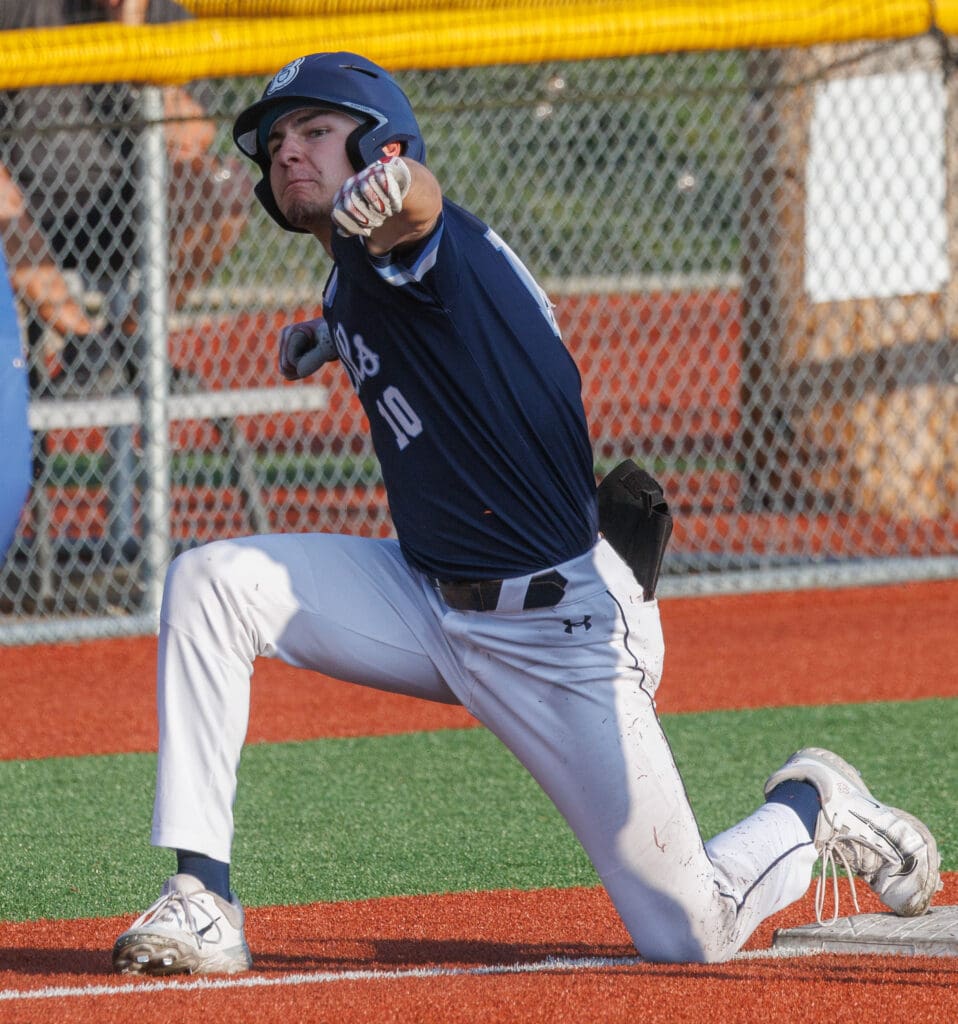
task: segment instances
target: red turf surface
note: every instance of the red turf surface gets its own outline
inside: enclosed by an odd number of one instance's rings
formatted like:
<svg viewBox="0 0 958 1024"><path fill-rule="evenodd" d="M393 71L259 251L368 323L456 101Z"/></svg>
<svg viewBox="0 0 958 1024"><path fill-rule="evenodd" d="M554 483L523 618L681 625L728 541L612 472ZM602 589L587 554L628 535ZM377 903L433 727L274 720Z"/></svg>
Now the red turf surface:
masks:
<svg viewBox="0 0 958 1024"><path fill-rule="evenodd" d="M107 951L126 919L0 924L0 986L49 998L0 1004L0 1020L17 1022L200 1021L209 1024L244 1022L533 1022L683 1022L728 1024L766 1021L819 1024L826 1020L942 1024L958 1019L958 966L951 959L820 955L808 958L742 960L714 966L632 964L511 974L468 974L481 965L538 965L548 958L632 958L634 950L602 888L554 891L475 893L250 910L247 931L257 959L253 978L286 982L298 974L337 976L317 983L215 991L147 991L150 982L111 976ZM767 949L775 930L814 919L812 894L761 926L746 949ZM105 986L113 993L51 997L51 989ZM958 900L958 876L949 876L941 901ZM863 912L881 909L870 894L860 894ZM416 970L446 970L433 977L409 976ZM374 971L377 979L349 977L355 971Z"/></svg>

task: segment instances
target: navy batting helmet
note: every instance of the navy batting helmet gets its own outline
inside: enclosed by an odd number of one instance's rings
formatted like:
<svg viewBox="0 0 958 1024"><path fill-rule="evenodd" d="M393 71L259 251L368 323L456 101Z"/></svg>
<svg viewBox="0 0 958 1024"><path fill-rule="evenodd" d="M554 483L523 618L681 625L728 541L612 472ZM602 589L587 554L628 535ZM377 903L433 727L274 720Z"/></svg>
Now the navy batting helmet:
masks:
<svg viewBox="0 0 958 1024"><path fill-rule="evenodd" d="M400 141L407 156L420 162L425 161L425 144L408 98L392 77L382 68L362 56L347 52L310 54L292 61L274 75L261 99L243 111L234 123L233 138L240 150L259 165L264 177L255 187L255 194L270 215L286 230L299 231L282 216L269 183L270 160L265 141L273 124L279 117L301 107L315 105L349 114L361 121L346 141L347 156L357 172L380 158L383 145Z"/></svg>

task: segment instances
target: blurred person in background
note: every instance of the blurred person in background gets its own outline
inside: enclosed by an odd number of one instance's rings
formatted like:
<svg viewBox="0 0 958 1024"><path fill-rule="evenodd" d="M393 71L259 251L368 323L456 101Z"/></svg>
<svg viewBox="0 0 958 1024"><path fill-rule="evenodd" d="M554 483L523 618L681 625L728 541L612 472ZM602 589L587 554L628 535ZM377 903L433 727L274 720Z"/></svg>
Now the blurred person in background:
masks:
<svg viewBox="0 0 958 1024"><path fill-rule="evenodd" d="M0 563L4 559L16 530L24 501L29 491L31 470L31 441L28 423L28 392L26 366L14 300L3 255L0 249L0 437L3 443L3 456L0 460ZM0 223L6 223L21 216L23 208L21 199L0 167Z"/></svg>
<svg viewBox="0 0 958 1024"><path fill-rule="evenodd" d="M29 293L22 296L28 311L27 327L31 349L50 341L64 373L45 381L41 360L33 356L33 388L72 394L107 393L139 384L136 267L140 265L137 148L140 123L137 89L126 82L9 90L0 119L0 157L24 196L28 210L63 270L74 272L74 290L102 295L103 328L94 332L88 322L58 320ZM186 88L164 88L165 136L169 163L171 306L182 308L194 287L208 280L239 235L247 218L249 179L240 161L211 153L217 129L202 105ZM0 30L56 27L110 21L131 25L185 20L191 15L171 0L41 0L35 3L0 3ZM5 239L8 262L16 279L35 258L35 251L16 234Z"/></svg>
<svg viewBox="0 0 958 1024"><path fill-rule="evenodd" d="M0 160L24 198L24 214L1 234L15 292L23 306L31 393L69 397L101 396L140 390L145 339L139 325L143 301L139 279L147 257L142 226L146 213L141 197L143 170L140 164L142 118L138 87L124 81L7 91L0 112ZM201 103L183 87L163 89L165 142L168 157L170 308L182 308L197 285L207 282L241 233L249 206L249 175L238 159L215 154L216 127ZM35 3L0 3L0 30L51 28L109 21L132 25L187 20L190 14L172 0L41 0ZM138 464L132 426L113 426L107 432L109 507L107 529L111 554L131 558L137 554L135 491ZM196 390L198 382L187 366L171 368L170 390ZM39 466L45 457L46 437L38 437L35 455Z"/></svg>

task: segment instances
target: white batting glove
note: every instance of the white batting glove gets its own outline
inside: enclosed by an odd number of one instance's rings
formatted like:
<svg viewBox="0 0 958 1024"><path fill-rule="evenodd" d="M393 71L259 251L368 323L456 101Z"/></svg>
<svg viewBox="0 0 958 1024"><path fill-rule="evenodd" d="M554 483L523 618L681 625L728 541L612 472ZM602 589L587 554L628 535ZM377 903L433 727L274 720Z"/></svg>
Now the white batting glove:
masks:
<svg viewBox="0 0 958 1024"><path fill-rule="evenodd" d="M280 332L278 360L280 371L287 380L299 380L311 375L322 365L339 357L338 353L325 320L318 318L313 320L286 326Z"/></svg>
<svg viewBox="0 0 958 1024"><path fill-rule="evenodd" d="M359 235L367 237L389 217L401 211L403 202L411 183L411 176L408 166L400 157L383 157L346 181L339 190L334 200L332 216L340 234L344 236Z"/></svg>

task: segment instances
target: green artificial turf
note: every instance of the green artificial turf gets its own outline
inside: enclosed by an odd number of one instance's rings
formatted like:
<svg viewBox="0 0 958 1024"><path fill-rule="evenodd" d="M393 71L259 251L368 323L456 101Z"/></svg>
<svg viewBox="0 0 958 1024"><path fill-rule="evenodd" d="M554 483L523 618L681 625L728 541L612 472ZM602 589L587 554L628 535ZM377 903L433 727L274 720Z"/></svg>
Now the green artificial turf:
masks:
<svg viewBox="0 0 958 1024"><path fill-rule="evenodd" d="M237 808L234 883L247 905L293 903L433 892L595 884L595 874L562 819L510 754L485 730L473 729L370 738L250 746L244 751ZM924 817L940 841L944 870L958 869L958 827L953 802L958 785L954 738L958 731L957 699L665 716L664 723L704 835L712 835L749 813L760 802L763 779L795 748L813 743L835 748L859 768L878 796ZM148 755L118 755L0 763L0 920L113 915L141 910L155 898L160 882L171 871L171 854L148 847L155 757Z"/></svg>

